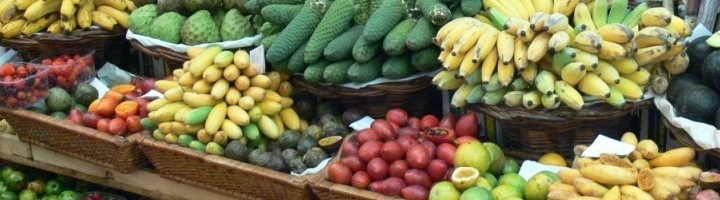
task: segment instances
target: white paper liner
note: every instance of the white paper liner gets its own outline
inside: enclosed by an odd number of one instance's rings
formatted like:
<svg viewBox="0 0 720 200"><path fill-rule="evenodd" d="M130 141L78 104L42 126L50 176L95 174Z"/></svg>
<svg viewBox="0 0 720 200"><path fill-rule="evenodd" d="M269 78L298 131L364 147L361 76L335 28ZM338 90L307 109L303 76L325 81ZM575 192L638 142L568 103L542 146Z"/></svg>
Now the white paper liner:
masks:
<svg viewBox="0 0 720 200"><path fill-rule="evenodd" d="M187 52L187 49L192 47L184 44L178 44L166 42L161 40L137 34L133 33L132 31L128 30L126 36L128 40L134 39L144 46L150 47L151 46L160 46L168 48L178 52ZM225 49L234 49L252 46L257 42L263 38L261 34L253 36L244 38L239 40L211 43L201 44L195 46L206 47L212 45L218 45Z"/></svg>
<svg viewBox="0 0 720 200"><path fill-rule="evenodd" d="M654 102L659 111L668 119L668 122L674 126L685 130L689 135L698 145L704 149L709 149L720 148L720 130L713 126L709 124L697 122L676 115L676 112L672 104L667 100L665 95L662 95L655 98Z"/></svg>

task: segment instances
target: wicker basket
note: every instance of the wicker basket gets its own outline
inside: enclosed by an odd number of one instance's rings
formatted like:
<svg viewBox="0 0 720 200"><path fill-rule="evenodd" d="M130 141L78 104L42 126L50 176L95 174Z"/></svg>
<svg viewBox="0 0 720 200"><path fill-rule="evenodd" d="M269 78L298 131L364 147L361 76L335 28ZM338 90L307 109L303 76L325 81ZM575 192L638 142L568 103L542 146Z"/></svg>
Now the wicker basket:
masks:
<svg viewBox="0 0 720 200"><path fill-rule="evenodd" d="M147 166L148 162L138 147L137 142L141 137L138 133L132 135L128 137L115 136L90 128L55 119L52 117L36 113L26 110L14 110L0 109L0 118L6 119L13 127L20 140L26 142L57 152L94 163L124 173L129 173L143 168Z"/></svg>
<svg viewBox="0 0 720 200"><path fill-rule="evenodd" d="M371 85L358 89L354 89L332 85L318 84L309 82L300 75L295 75L292 79L294 88L331 100L339 100L345 107L352 108L358 108L374 118L383 118L388 110L395 108L403 108L412 116L420 116L429 113L432 101L439 98L432 95L436 91L431 82L431 77L422 77L406 81Z"/></svg>
<svg viewBox="0 0 720 200"><path fill-rule="evenodd" d="M694 149L698 152L704 153L711 154L717 157L720 157L720 148L709 149L705 149L699 146L694 140L686 131L681 128L675 126L669 122L667 118L663 116L661 119L662 123L668 130L680 143L688 147L690 147Z"/></svg>
<svg viewBox="0 0 720 200"><path fill-rule="evenodd" d="M101 67L107 62L120 66L126 66L129 64L128 55L130 50L130 46L128 42L125 38L125 31L119 32L111 32L94 29L85 31L76 31L73 35L45 34L37 34L27 37L21 36L14 38L6 39L2 39L2 45L8 48L17 50L24 59L31 60L46 54L55 52L59 49L77 49L82 48L95 50L95 66Z"/></svg>
<svg viewBox="0 0 720 200"><path fill-rule="evenodd" d="M379 200L402 199L398 197L391 197L378 193L368 190L364 190L356 188L352 186L341 184L334 183L327 180L328 179L327 168L311 176L310 181L310 187L319 200ZM336 158L329 162L331 163L340 160Z"/></svg>
<svg viewBox="0 0 720 200"><path fill-rule="evenodd" d="M572 158L574 154L573 149L576 144L590 144L600 134L610 137L619 138L621 134L627 131L630 125L630 113L635 110L652 106L652 100L646 100L635 103L629 103L621 108L616 108L604 103L589 106L580 111L576 111L564 106L558 109L550 111L544 110L528 110L521 107L489 106L476 106L472 108L493 117L502 128L501 141L497 144L502 147L504 152L512 157L523 159L537 159L547 152L556 152L567 158Z"/></svg>
<svg viewBox="0 0 720 200"><path fill-rule="evenodd" d="M166 47L158 46L150 46L150 47L142 45L139 41L132 39L129 41L133 48L149 56L157 58L161 58L165 64L167 66L172 69L177 68L181 68L185 61L190 60L186 53L178 52Z"/></svg>
<svg viewBox="0 0 720 200"><path fill-rule="evenodd" d="M156 140L148 134L142 134L143 138L139 142L142 150L158 171L160 175L166 178L234 196L240 199L316 199L309 187L307 177L295 176L219 156L211 155L188 148Z"/></svg>

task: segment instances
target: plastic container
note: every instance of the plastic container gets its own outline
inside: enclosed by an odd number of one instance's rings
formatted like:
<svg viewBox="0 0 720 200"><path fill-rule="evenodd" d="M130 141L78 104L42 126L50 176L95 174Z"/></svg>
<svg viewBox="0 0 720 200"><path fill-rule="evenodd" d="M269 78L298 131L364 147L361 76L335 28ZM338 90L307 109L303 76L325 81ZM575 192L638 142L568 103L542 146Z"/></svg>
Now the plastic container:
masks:
<svg viewBox="0 0 720 200"><path fill-rule="evenodd" d="M0 67L0 96L0 106L13 109L20 108L24 108L33 104L39 100L43 99L47 96L48 86L49 85L48 81L47 66L36 64L20 62L9 62L11 63L6 63Z"/></svg>
<svg viewBox="0 0 720 200"><path fill-rule="evenodd" d="M54 87L57 86L69 91L74 91L77 85L91 81L96 74L94 63L95 50L89 49L63 49L63 50L48 54L42 56L32 60L30 62L49 66L48 67L49 77L48 81L50 86Z"/></svg>

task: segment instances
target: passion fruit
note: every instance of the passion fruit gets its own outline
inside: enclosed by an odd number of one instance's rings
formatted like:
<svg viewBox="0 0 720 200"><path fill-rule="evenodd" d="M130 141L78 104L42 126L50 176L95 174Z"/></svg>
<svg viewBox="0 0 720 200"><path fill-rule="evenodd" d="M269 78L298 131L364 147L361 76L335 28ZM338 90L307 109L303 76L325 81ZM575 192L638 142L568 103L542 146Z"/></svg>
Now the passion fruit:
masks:
<svg viewBox="0 0 720 200"><path fill-rule="evenodd" d="M455 187L461 190L464 190L471 187L475 186L477 182L477 180L480 175L479 171L476 168L472 167L457 167L454 171L452 175L451 179Z"/></svg>
<svg viewBox="0 0 720 200"><path fill-rule="evenodd" d="M329 136L324 138L323 138L318 141L318 144L320 147L321 148L327 152L336 152L342 143L343 136Z"/></svg>

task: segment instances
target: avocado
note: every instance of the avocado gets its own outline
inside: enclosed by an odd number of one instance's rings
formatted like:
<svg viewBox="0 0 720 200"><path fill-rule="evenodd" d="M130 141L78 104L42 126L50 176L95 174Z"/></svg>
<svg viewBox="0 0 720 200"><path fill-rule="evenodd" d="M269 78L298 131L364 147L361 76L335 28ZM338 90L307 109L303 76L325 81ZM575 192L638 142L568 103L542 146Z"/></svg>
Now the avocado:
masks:
<svg viewBox="0 0 720 200"><path fill-rule="evenodd" d="M343 113L341 119L342 117L342 124L346 126L348 126L352 123L356 121L361 119L367 115L364 112L357 108L351 108L349 109L348 109L344 112Z"/></svg>
<svg viewBox="0 0 720 200"><path fill-rule="evenodd" d="M331 122L323 124L323 129L322 127L325 136L343 136L347 134L349 132L347 128L339 122L338 122L332 121L334 122Z"/></svg>
<svg viewBox="0 0 720 200"><path fill-rule="evenodd" d="M666 95L667 99L669 102L674 104L675 101L681 92L688 88L689 88L694 85L697 85L702 84L702 81L696 76L692 74L686 73L685 73L671 79L670 83L666 91Z"/></svg>
<svg viewBox="0 0 720 200"><path fill-rule="evenodd" d="M40 100L42 101L37 101L28 108L30 110L37 113L44 114L51 112L49 110L49 109L46 104L46 101Z"/></svg>
<svg viewBox="0 0 720 200"><path fill-rule="evenodd" d="M300 133L294 130L290 130L288 129L283 132L278 140L278 144L283 148L291 148L296 147L300 138Z"/></svg>
<svg viewBox="0 0 720 200"><path fill-rule="evenodd" d="M88 107L84 105L80 104L74 102L72 105L71 109L76 109L82 113L87 113L88 111Z"/></svg>
<svg viewBox="0 0 720 200"><path fill-rule="evenodd" d="M688 72L698 77L702 77L702 69L704 65L705 60L708 56L717 49L707 45L706 40L711 36L703 36L697 38L691 42L686 46L687 50L686 51L689 57L690 63L689 61Z"/></svg>
<svg viewBox="0 0 720 200"><path fill-rule="evenodd" d="M720 96L714 91L708 87L703 85L696 85L685 89L680 94L674 106L677 111L679 116L698 122L710 124L714 124L717 111L720 106Z"/></svg>
<svg viewBox="0 0 720 200"><path fill-rule="evenodd" d="M255 149L249 152L251 153L248 154L247 161L249 163L254 164L258 163L258 160L261 154L265 153L265 149Z"/></svg>
<svg viewBox="0 0 720 200"><path fill-rule="evenodd" d="M46 103L49 109L54 112L55 111L65 111L69 109L72 105L73 98L71 96L67 91L59 87L54 87L49 90L47 94Z"/></svg>
<svg viewBox="0 0 720 200"><path fill-rule="evenodd" d="M316 109L315 100L312 98L306 95L300 95L295 101L293 105L294 110L296 110L299 116L304 119L311 119L315 118Z"/></svg>
<svg viewBox="0 0 720 200"><path fill-rule="evenodd" d="M234 140L229 143L228 144L225 150L225 155L229 158L240 161L245 162L246 162L251 151L245 144L243 144L238 140Z"/></svg>
<svg viewBox="0 0 720 200"><path fill-rule="evenodd" d="M297 150L290 148L283 150L282 154L281 154L284 159L289 162L291 160L298 156L298 154Z"/></svg>
<svg viewBox="0 0 720 200"><path fill-rule="evenodd" d="M305 132L305 135L311 137L316 140L318 140L324 137L325 135L322 128L320 126L316 125L309 125Z"/></svg>
<svg viewBox="0 0 720 200"><path fill-rule="evenodd" d="M267 166L268 162L269 164L274 154L270 152L264 151L265 152L261 152L254 161L255 161L255 163L251 163L258 166L263 166L263 167Z"/></svg>
<svg viewBox="0 0 720 200"><path fill-rule="evenodd" d="M283 149L282 149L277 141L272 141L268 143L267 147L267 151L276 154L281 154Z"/></svg>
<svg viewBox="0 0 720 200"><path fill-rule="evenodd" d="M274 154L270 156L270 158L267 163L265 163L264 167L274 170L284 172L288 172L288 166L285 160L282 156L277 154Z"/></svg>
<svg viewBox="0 0 720 200"><path fill-rule="evenodd" d="M328 101L321 103L316 106L316 116L322 116L326 114L338 115L342 114L342 106L337 103L339 102L333 101L326 102Z"/></svg>
<svg viewBox="0 0 720 200"><path fill-rule="evenodd" d="M293 172L299 174L300 174L306 170L307 168L304 161L301 157L297 157L292 159L288 163L292 171Z"/></svg>
<svg viewBox="0 0 720 200"><path fill-rule="evenodd" d="M298 153L303 154L312 148L317 146L317 141L311 137L307 136L304 136L299 140L297 148Z"/></svg>
<svg viewBox="0 0 720 200"><path fill-rule="evenodd" d="M59 111L55 111L57 112L53 112L50 116L56 119L63 120L67 118L68 116L65 112Z"/></svg>
<svg viewBox="0 0 720 200"><path fill-rule="evenodd" d="M705 83L711 88L717 92L720 92L720 79L717 77L720 77L720 51L714 51L708 55L705 59L702 68L702 78Z"/></svg>
<svg viewBox="0 0 720 200"><path fill-rule="evenodd" d="M341 121L338 117L333 114L325 114L323 115L319 115L321 116L319 121L320 125L324 125L330 123L340 123Z"/></svg>
<svg viewBox="0 0 720 200"><path fill-rule="evenodd" d="M99 93L97 89L92 86L88 84L83 83L78 85L74 93L74 98L75 102L81 105L88 106L95 100L99 98Z"/></svg>
<svg viewBox="0 0 720 200"><path fill-rule="evenodd" d="M329 156L329 155L319 147L313 147L304 154L303 159L308 167L315 167L319 165L322 161L330 157Z"/></svg>
<svg viewBox="0 0 720 200"><path fill-rule="evenodd" d="M205 151L210 154L214 155L223 156L225 155L225 151L223 147L219 144L215 142L209 142L206 146L206 147Z"/></svg>

